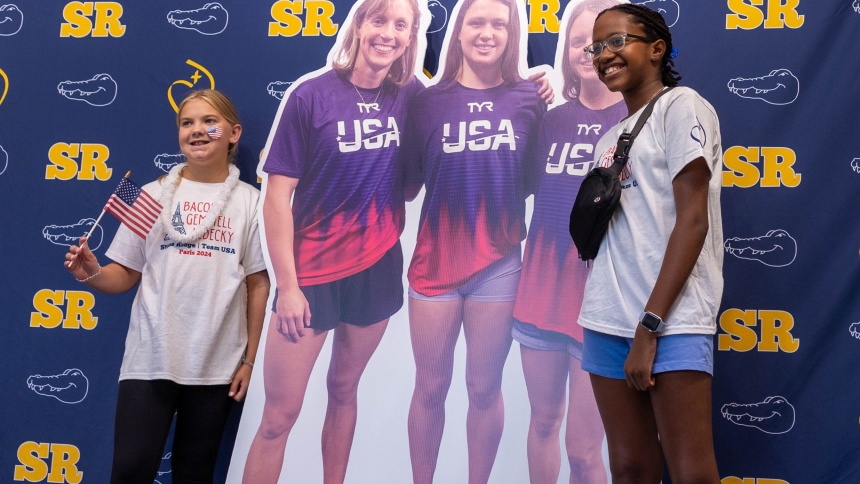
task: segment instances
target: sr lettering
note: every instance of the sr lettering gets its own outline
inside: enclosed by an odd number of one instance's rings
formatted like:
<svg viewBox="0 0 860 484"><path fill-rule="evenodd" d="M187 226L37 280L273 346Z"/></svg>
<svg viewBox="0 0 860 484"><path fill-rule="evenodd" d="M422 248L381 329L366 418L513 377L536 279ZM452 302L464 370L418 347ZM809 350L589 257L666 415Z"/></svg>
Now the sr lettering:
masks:
<svg viewBox="0 0 860 484"><path fill-rule="evenodd" d="M722 479L720 484L789 484L788 482L780 479L760 478L741 478L730 476Z"/></svg>
<svg viewBox="0 0 860 484"><path fill-rule="evenodd" d="M528 29L528 33L543 33L547 32L554 33L558 33L560 29L560 23L558 17L558 13L560 9L560 0L527 0L529 24Z"/></svg>
<svg viewBox="0 0 860 484"><path fill-rule="evenodd" d="M726 15L726 29L739 29L749 30L759 28L763 23L765 29L791 28L796 29L803 25L805 16L798 14L797 9L801 0L728 0L728 7L734 13ZM766 9L759 8L766 4Z"/></svg>
<svg viewBox="0 0 860 484"><path fill-rule="evenodd" d="M70 291L43 289L36 293L33 299L33 306L36 311L31 313L30 322L30 327L39 327L51 329L61 326L66 329L81 329L92 330L97 326L98 318L93 316L92 311L95 305L95 299L92 293L81 291ZM65 313L62 309L65 304Z"/></svg>
<svg viewBox="0 0 860 484"><path fill-rule="evenodd" d="M75 445L51 443L38 443L30 441L20 445L17 452L17 457L20 464L14 467L14 480L19 481L78 484L82 481L83 473L77 469L77 464L81 457L79 449Z"/></svg>
<svg viewBox="0 0 860 484"><path fill-rule="evenodd" d="M273 4L271 10L271 16L274 21L269 23L268 36L273 37L281 36L290 37L298 35L300 32L302 36L334 36L338 30L338 24L333 23L331 18L335 11L335 5L329 0L280 0ZM300 15L305 12L304 23Z"/></svg>
<svg viewBox="0 0 860 484"><path fill-rule="evenodd" d="M720 328L724 333L718 334L718 350L746 352L755 349L760 352L780 352L793 353L798 350L800 343L800 338L794 338L791 332L794 326L794 318L789 312L775 310L744 310L731 308L727 310L721 315L719 320ZM753 329L760 323L761 338Z"/></svg>
<svg viewBox="0 0 860 484"><path fill-rule="evenodd" d="M90 180L97 179L103 181L109 180L113 171L106 164L110 154L109 148L101 144L79 143L55 143L49 150L48 157L51 164L46 166L45 179L71 180L76 177L80 180Z"/></svg>
<svg viewBox="0 0 860 484"><path fill-rule="evenodd" d="M127 27L121 23L120 19L123 13L123 8L121 4L116 2L81 2L75 1L66 4L63 10L63 17L66 22L61 24L60 37L71 37L80 38L88 36L97 37L123 37Z"/></svg>
<svg viewBox="0 0 860 484"><path fill-rule="evenodd" d="M783 147L749 147L733 146L726 150L724 157L724 165L727 170L722 172L722 187L734 187L749 188L758 184L762 187L797 187L801 181L801 174L796 172L793 166L796 161L796 154L792 149ZM762 170L754 166L762 160Z"/></svg>

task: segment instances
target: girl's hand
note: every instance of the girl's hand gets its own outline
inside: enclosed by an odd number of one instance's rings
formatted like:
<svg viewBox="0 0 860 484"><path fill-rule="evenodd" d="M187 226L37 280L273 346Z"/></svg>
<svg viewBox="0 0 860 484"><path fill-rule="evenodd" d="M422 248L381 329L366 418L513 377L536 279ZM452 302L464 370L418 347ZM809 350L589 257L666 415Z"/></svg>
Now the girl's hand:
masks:
<svg viewBox="0 0 860 484"><path fill-rule="evenodd" d="M299 287L295 287L292 289L282 291L279 289L277 302L275 310L275 315L277 318L277 330L291 342L297 342L304 334L305 328L310 326L311 315L308 302Z"/></svg>
<svg viewBox="0 0 860 484"><path fill-rule="evenodd" d="M252 372L252 368L244 363L240 363L239 367L233 376L228 396L232 398L237 402L241 402L246 396L249 385Z"/></svg>
<svg viewBox="0 0 860 484"><path fill-rule="evenodd" d="M624 370L627 383L629 387L641 391L645 391L654 386L655 381L651 372L656 352L657 341L656 340L656 335L640 325L637 325L634 340L624 366Z"/></svg>
<svg viewBox="0 0 860 484"><path fill-rule="evenodd" d="M549 80L546 76L546 72L538 72L528 77L528 80L540 86L538 93L539 97L548 105L554 101L554 92Z"/></svg>
<svg viewBox="0 0 860 484"><path fill-rule="evenodd" d="M85 279L94 275L99 271L100 267L95 255L91 252L86 243L87 237L80 237L80 246L72 245L65 257L66 261L64 265L75 278L80 280Z"/></svg>

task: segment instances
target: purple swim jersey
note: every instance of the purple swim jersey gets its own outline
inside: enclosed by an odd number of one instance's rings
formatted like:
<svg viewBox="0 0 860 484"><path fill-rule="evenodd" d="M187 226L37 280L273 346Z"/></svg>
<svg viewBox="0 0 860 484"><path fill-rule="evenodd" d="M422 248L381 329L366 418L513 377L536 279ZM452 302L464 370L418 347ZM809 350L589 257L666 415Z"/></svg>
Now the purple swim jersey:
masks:
<svg viewBox="0 0 860 484"><path fill-rule="evenodd" d="M601 136L628 113L623 101L598 111L587 108L576 99L551 110L543 117L537 137L535 160L527 165L536 172L529 177L538 181L534 204L534 210L529 229L514 315L518 320L532 324L541 329L564 333L582 342L582 329L577 323L588 273L584 263L578 259L578 253L568 230L570 211L583 178L594 166L594 149Z"/></svg>
<svg viewBox="0 0 860 484"><path fill-rule="evenodd" d="M362 271L377 262L398 240L404 226L405 208L398 164L402 130L406 123L408 99L425 87L415 78L402 89L388 82L376 89L357 88L334 71L329 71L316 78L304 82L292 92L283 111L264 166L265 172L299 179L292 207L295 233L294 250L298 280L301 286L320 284L339 280Z"/></svg>
<svg viewBox="0 0 860 484"><path fill-rule="evenodd" d="M507 84L484 90L467 88L459 84L432 87L419 94L410 105L409 119L403 151L407 185L424 184L426 189L416 247L408 272L409 284L422 295L433 296L460 287L481 270L519 248L525 234L525 199L528 194L523 163L532 147L538 122L547 108L537 95L537 86L526 80L513 85Z"/></svg>

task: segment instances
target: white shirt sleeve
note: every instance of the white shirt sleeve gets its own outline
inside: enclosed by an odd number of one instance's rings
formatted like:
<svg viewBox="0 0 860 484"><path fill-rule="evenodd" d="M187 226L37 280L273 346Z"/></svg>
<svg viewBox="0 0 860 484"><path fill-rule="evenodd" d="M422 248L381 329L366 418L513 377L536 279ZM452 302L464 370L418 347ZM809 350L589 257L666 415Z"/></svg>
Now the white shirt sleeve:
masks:
<svg viewBox="0 0 860 484"><path fill-rule="evenodd" d="M138 236L123 224L121 224L110 246L106 252L106 256L118 263L122 265L138 272L142 272L146 261L145 250L145 239Z"/></svg>
<svg viewBox="0 0 860 484"><path fill-rule="evenodd" d="M669 104L663 113L664 117L666 158L671 178L674 179L677 175L687 164L700 157L704 157L712 173L716 168L706 154L706 147L713 141L707 138L713 137L714 114L703 104L694 93L684 90L669 100Z"/></svg>

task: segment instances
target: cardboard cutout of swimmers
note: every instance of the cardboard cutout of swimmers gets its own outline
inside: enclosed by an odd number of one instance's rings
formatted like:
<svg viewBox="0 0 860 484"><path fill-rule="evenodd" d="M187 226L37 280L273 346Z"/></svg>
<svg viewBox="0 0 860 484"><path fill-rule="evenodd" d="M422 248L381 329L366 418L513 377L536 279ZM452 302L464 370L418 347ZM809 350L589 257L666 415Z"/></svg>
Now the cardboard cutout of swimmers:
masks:
<svg viewBox="0 0 860 484"><path fill-rule="evenodd" d="M333 334L327 381L328 398L323 428L311 429L322 442L322 473L326 482L343 482L353 444L366 439L366 434L355 435L358 415L375 410L358 404L357 390L359 382L393 315L406 325L407 310L416 374L400 387L414 386L407 420L379 430L401 445L408 436L410 462L395 465L409 469L414 482L431 482L438 463L445 421L445 402L453 377L454 349L461 329L467 341L466 388L469 404L466 420L469 477L479 483L489 480L503 431L502 374L512 343L512 318L530 307L515 301L529 270L549 272L564 280L562 266L546 267L534 248L521 260L522 241L526 240L525 198L540 187L553 155L567 158L552 165L570 175L589 164L593 153L565 139L549 155L539 152L538 128L547 108L529 74L546 71L555 89L556 106L562 104L565 36L560 35L555 71L546 66L527 69L527 25L524 2L513 0L462 0L450 12L437 75L429 81L422 71L430 14L425 0L364 0L353 5L323 68L303 75L287 89L275 118L258 172L263 179L265 250L276 280L264 333L261 371L252 383L234 453L229 482L272 483L296 480L284 458L289 438L301 414L307 388L320 385L311 376L328 334ZM408 218L419 218L414 253L403 253L399 239ZM602 427L586 430L588 447L597 445L597 459L583 460L602 473ZM549 291L538 303L558 308L557 291ZM591 394L576 386L576 402L587 402ZM561 23L565 28L577 1L571 1ZM597 143L599 129L586 132L590 147ZM424 189L420 217L414 199ZM576 39L590 39L591 27L584 30ZM586 68L578 64L572 69L581 77ZM388 378L368 372L367 380Z"/></svg>

